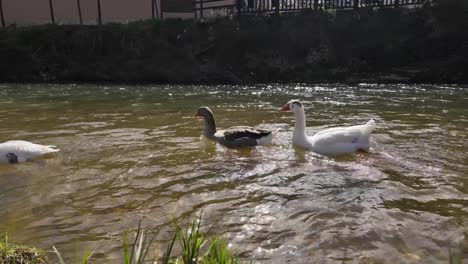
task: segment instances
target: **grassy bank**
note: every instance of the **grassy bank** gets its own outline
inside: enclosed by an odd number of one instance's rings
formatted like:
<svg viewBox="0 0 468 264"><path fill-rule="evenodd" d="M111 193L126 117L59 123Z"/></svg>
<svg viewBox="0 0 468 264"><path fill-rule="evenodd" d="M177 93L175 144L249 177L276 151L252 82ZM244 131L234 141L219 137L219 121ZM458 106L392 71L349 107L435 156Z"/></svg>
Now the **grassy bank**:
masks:
<svg viewBox="0 0 468 264"><path fill-rule="evenodd" d="M22 245L13 244L8 241L7 235L4 241L0 242L0 263L5 264L29 263L34 264L46 264L50 263L50 262L46 255L45 251L33 247Z"/></svg>
<svg viewBox="0 0 468 264"><path fill-rule="evenodd" d="M174 221L174 228L172 237L167 243L164 253L160 255L154 253L154 247L159 231L155 229L143 228L139 225L134 236L130 236L125 235L122 247L122 263L129 264L157 263L166 264L238 264L242 263L238 257L228 247L227 241L218 236L202 230L201 226L202 218L200 213L199 218L193 220L186 225L182 226ZM32 247L16 245L9 243L7 237L4 242L0 242L0 264L15 264L20 263L29 264L43 264L56 263L60 264L79 263L85 264L90 263L101 263L102 260L93 259L93 253L99 249L89 250L76 262L70 262L63 260L67 257L62 255L59 250L54 246L47 257L45 251Z"/></svg>
<svg viewBox="0 0 468 264"><path fill-rule="evenodd" d="M415 9L364 9L354 12L303 12L299 14L282 14L278 16L264 16L233 18L221 18L204 21L183 20L145 21L126 24L109 24L102 26L34 26L0 32L0 82L96 82L213 83L296 82L347 81L468 83L468 7L464 0L439 0L430 5Z"/></svg>

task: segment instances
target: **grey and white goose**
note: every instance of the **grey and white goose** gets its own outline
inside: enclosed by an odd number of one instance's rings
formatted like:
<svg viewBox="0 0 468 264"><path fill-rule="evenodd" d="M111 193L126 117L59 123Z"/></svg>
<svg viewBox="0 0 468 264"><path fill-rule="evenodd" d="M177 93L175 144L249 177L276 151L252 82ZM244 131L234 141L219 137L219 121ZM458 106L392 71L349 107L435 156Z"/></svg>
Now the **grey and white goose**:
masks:
<svg viewBox="0 0 468 264"><path fill-rule="evenodd" d="M209 107L204 106L199 108L195 116L203 118L205 122L204 135L209 139L217 142L229 148L235 148L250 147L260 145L268 144L272 142L272 131L265 129L259 129L251 127L245 126L238 126L232 127L222 130L217 130L215 118L213 113Z"/></svg>

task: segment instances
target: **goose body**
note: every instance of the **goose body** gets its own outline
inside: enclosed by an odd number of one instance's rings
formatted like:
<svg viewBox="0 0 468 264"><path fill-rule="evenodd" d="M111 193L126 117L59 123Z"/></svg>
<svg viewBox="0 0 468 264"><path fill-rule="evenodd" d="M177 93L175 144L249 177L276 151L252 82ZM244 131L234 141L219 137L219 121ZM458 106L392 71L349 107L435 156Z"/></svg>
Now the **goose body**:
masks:
<svg viewBox="0 0 468 264"><path fill-rule="evenodd" d="M232 127L222 130L217 130L216 123L213 112L207 107L200 107L197 112L196 116L203 118L205 122L205 126L203 134L209 139L217 142L229 148L234 148L249 147L271 143L272 139L272 131L265 129L259 129L247 126L238 126Z"/></svg>
<svg viewBox="0 0 468 264"><path fill-rule="evenodd" d="M370 120L365 124L346 127L338 127L326 129L317 133L312 136L307 136L305 131L306 125L304 108L301 102L296 100L292 100L285 105L281 110L286 111L292 111L296 117L292 140L293 144L304 149L313 151L320 154L328 156L336 156L354 153L359 150L367 151L368 152L370 148L370 136L375 126L374 120Z"/></svg>
<svg viewBox="0 0 468 264"><path fill-rule="evenodd" d="M17 140L13 141L8 141L0 144L0 163L13 163L24 162L49 153L57 152L60 150L53 148L56 146L46 146L33 143L26 141Z"/></svg>

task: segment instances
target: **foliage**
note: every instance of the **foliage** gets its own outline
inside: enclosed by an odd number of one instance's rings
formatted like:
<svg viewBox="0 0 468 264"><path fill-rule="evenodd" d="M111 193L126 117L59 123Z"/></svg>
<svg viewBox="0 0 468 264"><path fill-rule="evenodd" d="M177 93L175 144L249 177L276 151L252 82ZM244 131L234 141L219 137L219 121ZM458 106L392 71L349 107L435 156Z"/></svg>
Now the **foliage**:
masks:
<svg viewBox="0 0 468 264"><path fill-rule="evenodd" d="M468 82L468 73L465 66L468 56L468 14L464 0L434 0L434 4L418 8L383 9L363 8L356 11L316 12L307 11L302 13L265 16L248 16L237 18L219 18L203 21L173 19L140 21L126 24L109 24L101 26L55 25L26 27L0 32L0 81L110 81L175 83L306 81L347 80L371 78L393 74L401 75L409 81L442 82Z"/></svg>
<svg viewBox="0 0 468 264"><path fill-rule="evenodd" d="M127 243L127 239L125 236L124 241L123 249L124 253L124 264L140 264L144 263L145 259L150 248L157 234L157 232L148 238L149 231L141 228L141 221L138 226L137 233L134 241L132 247L130 255L129 246Z"/></svg>
<svg viewBox="0 0 468 264"><path fill-rule="evenodd" d="M165 252L161 260L161 264L233 264L242 263L232 253L229 249L225 240L215 236L210 236L201 230L202 215L200 214L199 218L193 220L183 228L175 222L174 227L175 232L168 244ZM147 252L151 246L153 239L145 241L144 239L139 243L134 243L132 250L138 251L138 249ZM125 257L125 263L131 264L132 263L142 263L147 260L145 253L139 262L135 258L135 262L133 262L131 257L129 263ZM137 233L137 238L139 233L145 233L139 226ZM174 247L176 240L179 244L179 249ZM128 248L124 246L124 252L128 252ZM175 253L176 249L179 253Z"/></svg>
<svg viewBox="0 0 468 264"><path fill-rule="evenodd" d="M183 228L174 221L174 234L168 244L165 253L158 262L156 256L149 257L148 254L158 233L158 232L151 229L145 229L141 227L141 221L138 226L133 243L129 246L127 236L125 235L122 249L123 253L123 263L128 264L159 263L166 264L238 264L242 262L229 250L226 241L216 236L211 236L201 231L201 223L202 217L200 213L199 218L193 220ZM87 251L83 258L81 264L92 263L90 259L94 252ZM53 251L57 257L59 264L66 264L62 257L60 252L53 246ZM175 246L177 240L179 247Z"/></svg>
<svg viewBox="0 0 468 264"><path fill-rule="evenodd" d="M50 263L47 257L45 252L39 249L32 247L22 245L18 245L9 243L8 239L8 235L5 235L5 238L3 242L0 242L0 263L11 264L21 263L40 264L46 264Z"/></svg>

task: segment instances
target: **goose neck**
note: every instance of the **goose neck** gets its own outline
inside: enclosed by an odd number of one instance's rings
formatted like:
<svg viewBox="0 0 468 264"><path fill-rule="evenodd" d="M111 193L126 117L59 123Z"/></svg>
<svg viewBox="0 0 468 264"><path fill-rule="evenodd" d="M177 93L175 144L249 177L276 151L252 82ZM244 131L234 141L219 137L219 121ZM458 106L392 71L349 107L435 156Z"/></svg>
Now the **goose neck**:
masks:
<svg viewBox="0 0 468 264"><path fill-rule="evenodd" d="M306 120L304 111L299 111L295 112L295 125L293 133L293 137L296 138L305 138L306 136L305 130L306 126Z"/></svg>
<svg viewBox="0 0 468 264"><path fill-rule="evenodd" d="M205 116L204 121L205 121L204 134L207 138L213 139L216 132L216 122L213 114L210 113L208 116Z"/></svg>

